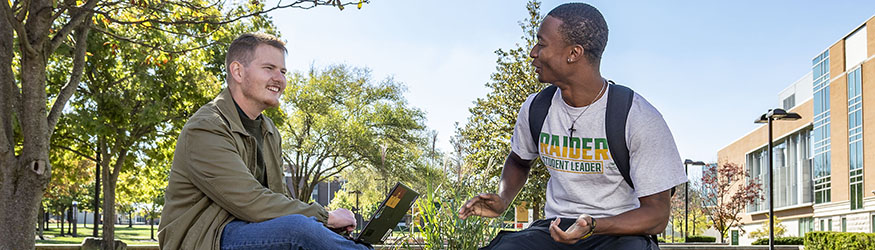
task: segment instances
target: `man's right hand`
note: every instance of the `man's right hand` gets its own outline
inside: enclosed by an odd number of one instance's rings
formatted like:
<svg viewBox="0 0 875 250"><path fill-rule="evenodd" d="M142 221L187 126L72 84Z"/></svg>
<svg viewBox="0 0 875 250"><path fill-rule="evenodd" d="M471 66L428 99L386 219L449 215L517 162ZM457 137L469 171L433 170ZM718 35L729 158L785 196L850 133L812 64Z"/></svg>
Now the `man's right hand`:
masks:
<svg viewBox="0 0 875 250"><path fill-rule="evenodd" d="M343 208L339 208L335 210L330 212L327 220L326 227L333 230L337 231L341 234L347 234L355 229L356 225L356 221L353 212Z"/></svg>
<svg viewBox="0 0 875 250"><path fill-rule="evenodd" d="M490 217L492 218L497 217L507 209L509 202L503 199L497 194L479 194L465 203L459 210L459 216L462 220L472 215L484 217Z"/></svg>

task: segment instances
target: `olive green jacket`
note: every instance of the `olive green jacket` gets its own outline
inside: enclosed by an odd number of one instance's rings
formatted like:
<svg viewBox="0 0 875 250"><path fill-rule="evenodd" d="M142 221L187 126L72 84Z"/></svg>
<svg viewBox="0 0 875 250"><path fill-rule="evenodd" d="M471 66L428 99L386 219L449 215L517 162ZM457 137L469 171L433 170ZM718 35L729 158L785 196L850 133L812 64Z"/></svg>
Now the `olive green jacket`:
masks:
<svg viewBox="0 0 875 250"><path fill-rule="evenodd" d="M268 188L264 188L254 177L257 164L256 139L248 134L242 124L229 90L225 88L214 100L203 106L187 121L178 139L165 196L165 203L159 227L159 243L161 249L220 249L222 230L226 224L235 219L252 222L260 222L291 214L300 214L313 217L324 223L329 215L324 208L317 204L307 204L291 197L283 177L280 142L281 138L272 120L266 117L262 118L263 144L263 157L267 175Z"/></svg>

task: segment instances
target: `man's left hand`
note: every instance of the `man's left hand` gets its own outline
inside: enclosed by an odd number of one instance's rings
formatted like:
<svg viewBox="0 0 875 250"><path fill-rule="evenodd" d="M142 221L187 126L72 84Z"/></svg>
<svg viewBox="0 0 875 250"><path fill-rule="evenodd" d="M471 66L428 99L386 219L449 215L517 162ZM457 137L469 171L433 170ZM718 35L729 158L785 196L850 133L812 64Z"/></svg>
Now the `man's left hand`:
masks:
<svg viewBox="0 0 875 250"><path fill-rule="evenodd" d="M587 235L590 231L590 224L589 215L582 215L564 232L559 226L561 219L557 217L550 225L549 229L551 236L555 241L566 244L574 244L578 242L583 236Z"/></svg>

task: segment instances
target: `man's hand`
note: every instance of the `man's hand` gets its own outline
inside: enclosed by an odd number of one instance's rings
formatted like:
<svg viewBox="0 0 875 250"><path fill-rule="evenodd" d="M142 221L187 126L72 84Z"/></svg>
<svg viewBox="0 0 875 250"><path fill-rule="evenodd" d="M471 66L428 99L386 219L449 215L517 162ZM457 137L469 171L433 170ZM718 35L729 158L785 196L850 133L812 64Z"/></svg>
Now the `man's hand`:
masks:
<svg viewBox="0 0 875 250"><path fill-rule="evenodd" d="M327 220L326 227L333 229L344 229L340 231L348 233L351 232L355 229L356 225L356 221L353 213L349 210L343 208L339 208L335 210L330 212Z"/></svg>
<svg viewBox="0 0 875 250"><path fill-rule="evenodd" d="M498 194L479 194L465 203L459 210L459 217L462 219L466 219L467 217L472 215L484 217L497 217L507 209L509 201L504 200Z"/></svg>
<svg viewBox="0 0 875 250"><path fill-rule="evenodd" d="M590 228L591 218L589 215L582 215L578 217L575 223L570 226L567 231L563 231L563 230L559 228L560 218L556 218L551 224L549 229L551 236L555 241L566 244L573 244L578 242L584 236L590 233L591 227Z"/></svg>

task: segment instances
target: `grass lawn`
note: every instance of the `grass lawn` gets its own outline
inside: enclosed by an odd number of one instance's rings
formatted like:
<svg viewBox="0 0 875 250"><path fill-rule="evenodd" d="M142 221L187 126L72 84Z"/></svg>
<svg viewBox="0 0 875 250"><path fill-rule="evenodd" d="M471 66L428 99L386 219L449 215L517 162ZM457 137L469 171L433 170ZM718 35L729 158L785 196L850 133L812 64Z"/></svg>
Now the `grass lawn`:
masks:
<svg viewBox="0 0 875 250"><path fill-rule="evenodd" d="M150 239L150 225L133 225L133 228L129 228L126 224L120 225L116 224L115 227L115 238L121 240L129 245L156 245L159 243ZM89 227L83 227L81 224L77 225L77 233L79 237L73 237L69 235L59 236L60 230L55 224L49 224L49 228L44 230L44 234L45 240L41 240L36 236L36 244L81 244L85 237L91 237L93 230L92 225L88 224ZM155 229L155 237L157 240L157 231L158 227L156 224ZM100 228L97 234L102 235L102 228ZM65 228L65 232L69 229Z"/></svg>

